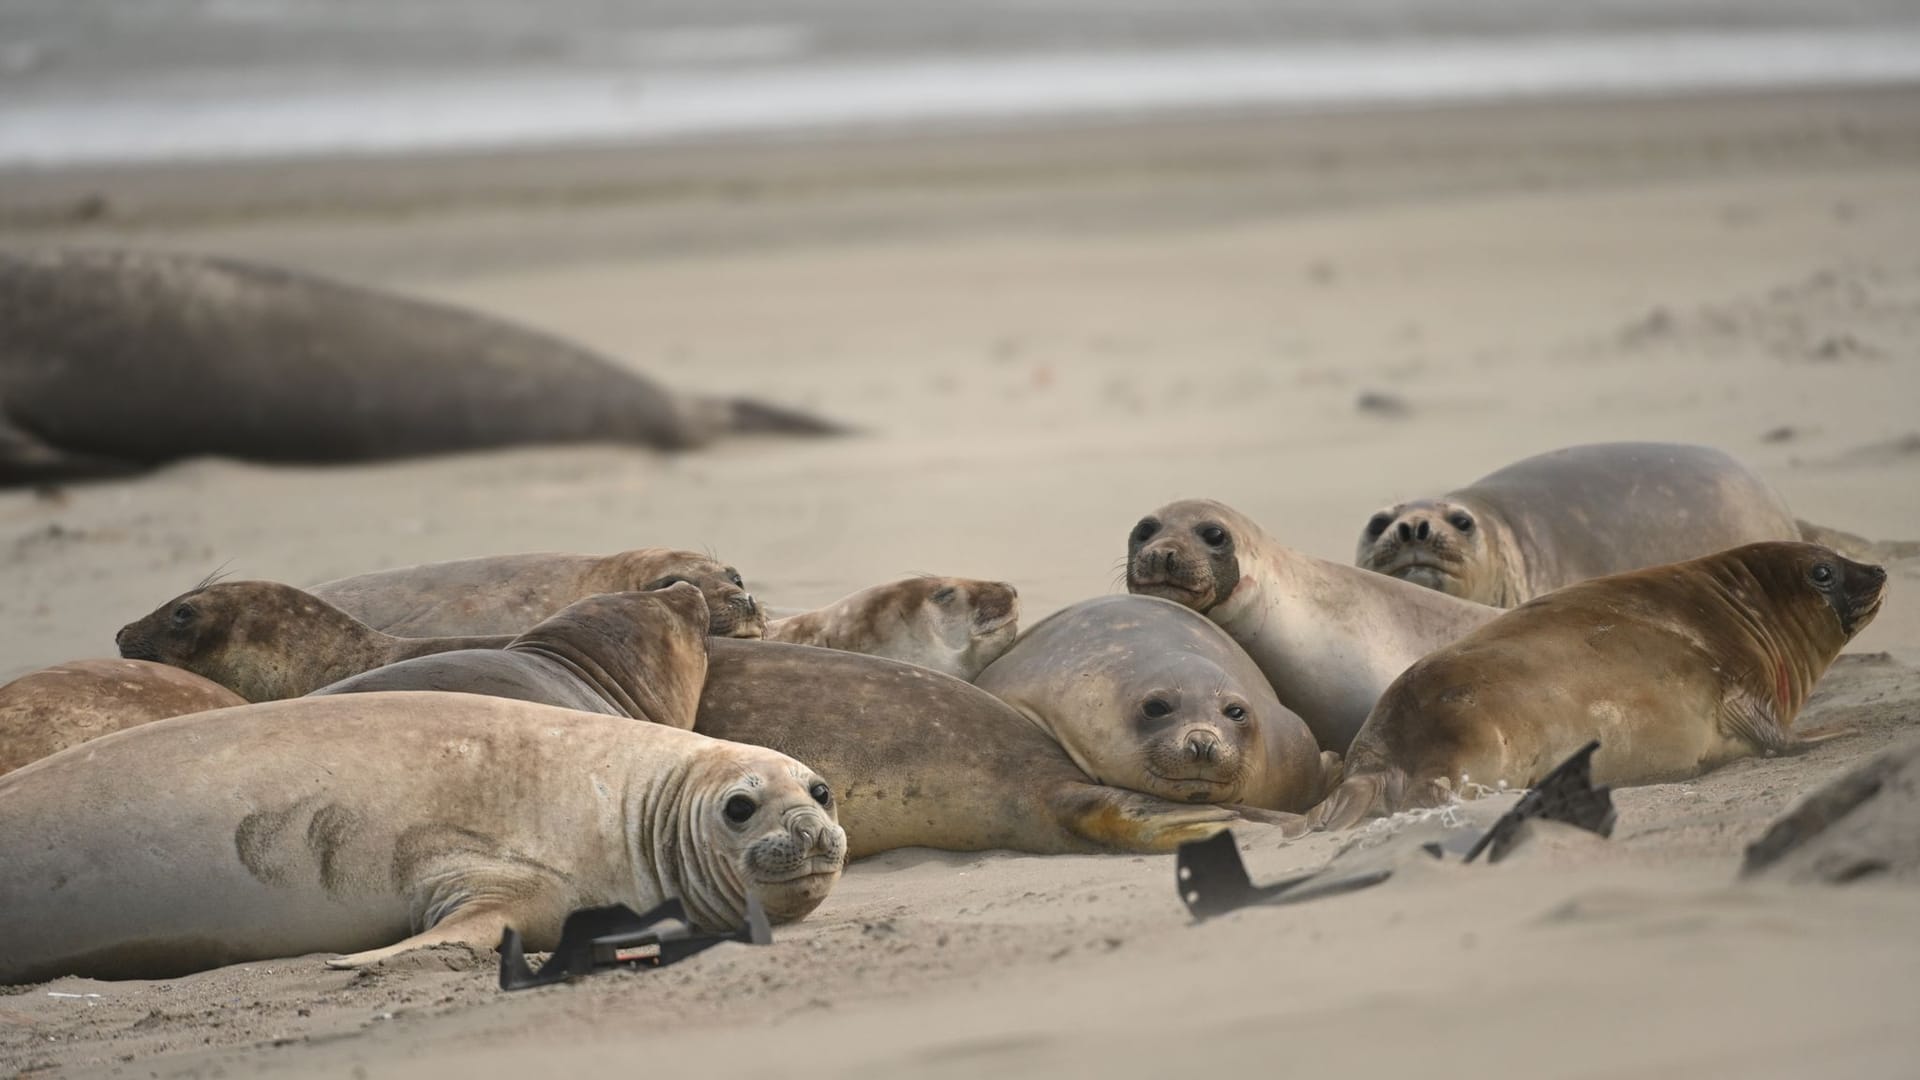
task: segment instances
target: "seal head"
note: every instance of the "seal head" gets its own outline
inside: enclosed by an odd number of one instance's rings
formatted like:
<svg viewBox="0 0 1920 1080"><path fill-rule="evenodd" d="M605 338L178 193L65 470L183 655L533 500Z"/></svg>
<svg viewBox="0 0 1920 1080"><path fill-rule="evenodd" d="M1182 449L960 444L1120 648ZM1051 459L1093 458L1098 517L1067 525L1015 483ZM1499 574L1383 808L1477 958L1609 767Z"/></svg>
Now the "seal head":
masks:
<svg viewBox="0 0 1920 1080"><path fill-rule="evenodd" d="M1006 582L929 576L909 578L862 590L824 608L768 623L767 640L830 648L896 659L970 681L1011 647L1018 635L1019 602L1016 587Z"/></svg>
<svg viewBox="0 0 1920 1080"><path fill-rule="evenodd" d="M201 585L168 601L149 614L124 626L114 638L122 658L162 663L187 670L230 688L252 702L302 695L313 688L305 672L317 666L315 658L375 651L385 637L351 616L301 589L275 582L243 581Z"/></svg>
<svg viewBox="0 0 1920 1080"><path fill-rule="evenodd" d="M659 866L673 865L674 857L684 861L680 894L694 920L703 926L743 926L747 896L757 897L772 921L785 922L802 919L824 900L840 876L847 854L847 836L837 821L836 798L828 783L808 767L786 755L728 743L726 753L706 754L689 776L676 820L652 832Z"/></svg>
<svg viewBox="0 0 1920 1080"><path fill-rule="evenodd" d="M1432 499L1398 504L1375 513L1363 528L1356 555L1357 566L1465 599L1478 599L1497 570L1483 518L1458 500Z"/></svg>
<svg viewBox="0 0 1920 1080"><path fill-rule="evenodd" d="M693 583L705 597L710 619L709 633L713 636L757 639L764 635L767 620L764 609L746 587L739 570L694 552L676 551L664 553L674 563L671 571L652 576L648 569L661 560L660 553L651 549L624 554L643 557L632 559L632 568L641 574L608 592L628 590L651 591L666 589L682 582Z"/></svg>
<svg viewBox="0 0 1920 1080"><path fill-rule="evenodd" d="M1174 503L1141 519L1129 535L1125 578L1130 592L1170 600L1204 614L1230 596L1241 580L1240 557L1245 539L1237 535L1238 513L1215 501L1195 499Z"/></svg>

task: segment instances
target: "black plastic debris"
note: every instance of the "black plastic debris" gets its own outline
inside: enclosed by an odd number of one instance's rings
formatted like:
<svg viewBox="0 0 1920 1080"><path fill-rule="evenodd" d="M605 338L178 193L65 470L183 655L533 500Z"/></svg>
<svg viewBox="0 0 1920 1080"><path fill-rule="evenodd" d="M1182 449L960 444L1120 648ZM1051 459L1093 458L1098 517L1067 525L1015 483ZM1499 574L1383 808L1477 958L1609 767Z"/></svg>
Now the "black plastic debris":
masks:
<svg viewBox="0 0 1920 1080"><path fill-rule="evenodd" d="M499 981L503 991L550 985L615 967L654 968L667 966L725 942L768 946L772 940L770 923L758 900L749 896L745 927L732 933L708 933L694 930L679 899L675 897L640 915L621 904L572 912L564 923L561 939L547 961L536 971L526 962L521 935L510 926L503 932Z"/></svg>
<svg viewBox="0 0 1920 1080"><path fill-rule="evenodd" d="M1255 886L1247 873L1231 830L1205 840L1181 845L1176 862L1177 885L1182 901L1197 921L1213 917L1247 906L1296 903L1363 889L1387 880L1393 874L1390 866L1345 870L1337 864L1269 885ZM1591 757L1600 745L1596 739L1546 775L1463 854L1463 862L1472 862L1485 850L1490 863L1501 861L1519 839L1521 823L1535 817L1570 824L1605 837L1610 836L1617 816L1608 788L1591 785ZM1430 842L1420 845L1420 850L1437 859L1462 850L1456 842Z"/></svg>

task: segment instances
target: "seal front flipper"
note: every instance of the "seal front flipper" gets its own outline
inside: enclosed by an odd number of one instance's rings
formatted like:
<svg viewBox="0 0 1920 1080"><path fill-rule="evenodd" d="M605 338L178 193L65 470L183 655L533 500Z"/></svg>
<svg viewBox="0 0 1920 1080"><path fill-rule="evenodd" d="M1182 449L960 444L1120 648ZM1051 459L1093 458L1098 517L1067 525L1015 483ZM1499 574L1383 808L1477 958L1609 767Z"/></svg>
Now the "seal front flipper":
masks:
<svg viewBox="0 0 1920 1080"><path fill-rule="evenodd" d="M1736 687L1728 692L1721 705L1720 726L1724 735L1747 743L1764 755L1782 755L1800 752L1817 743L1855 733L1853 727L1845 726L1804 734L1797 733L1779 723L1774 705L1768 700Z"/></svg>
<svg viewBox="0 0 1920 1080"><path fill-rule="evenodd" d="M387 947L331 958L326 962L329 968L347 969L364 967L410 950L440 944L464 944L479 950L491 950L496 947L506 927L519 922L510 911L498 906L471 906L463 909L424 932Z"/></svg>
<svg viewBox="0 0 1920 1080"><path fill-rule="evenodd" d="M1240 817L1232 808L1207 804L1180 804L1136 792L1088 783L1069 785L1048 800L1060 824L1070 833L1105 850L1145 853L1175 852L1181 844L1214 836Z"/></svg>
<svg viewBox="0 0 1920 1080"><path fill-rule="evenodd" d="M143 470L147 465L114 458L72 453L48 442L12 421L0 407L0 486L6 486L125 475Z"/></svg>

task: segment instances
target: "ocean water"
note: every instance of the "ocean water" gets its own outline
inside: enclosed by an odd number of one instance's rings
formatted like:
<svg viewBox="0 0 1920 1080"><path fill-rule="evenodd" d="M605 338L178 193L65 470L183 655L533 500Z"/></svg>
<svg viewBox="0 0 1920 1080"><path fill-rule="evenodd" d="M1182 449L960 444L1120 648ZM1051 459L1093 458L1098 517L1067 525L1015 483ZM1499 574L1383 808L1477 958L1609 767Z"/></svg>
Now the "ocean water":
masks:
<svg viewBox="0 0 1920 1080"><path fill-rule="evenodd" d="M126 161L354 153L382 154L588 140L631 142L819 130L916 130L935 123L1002 124L1053 118L1138 116L1165 110L1257 106L1309 109L1562 95L1621 95L1693 90L1862 85L1920 80L1920 0L1711 0L1538 2L1527 0L1361 0L1257 4L1206 0L1151 5L1112 0L990 0L957 6L920 0L658 3L570 0L533 4L463 0L0 0L0 168Z"/></svg>

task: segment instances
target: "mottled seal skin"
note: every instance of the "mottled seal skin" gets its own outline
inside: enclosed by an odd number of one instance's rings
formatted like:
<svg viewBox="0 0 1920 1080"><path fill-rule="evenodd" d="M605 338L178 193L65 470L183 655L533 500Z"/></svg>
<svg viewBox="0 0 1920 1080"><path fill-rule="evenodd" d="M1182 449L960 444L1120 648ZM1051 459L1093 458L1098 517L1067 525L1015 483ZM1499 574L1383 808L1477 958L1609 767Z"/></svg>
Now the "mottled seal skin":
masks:
<svg viewBox="0 0 1920 1080"><path fill-rule="evenodd" d="M1803 539L1802 528L1779 495L1742 463L1718 449L1684 444L1619 442L1574 446L1523 459L1442 497L1400 503L1373 514L1361 532L1356 560L1359 566L1468 600L1508 608L1575 581L1694 558L1750 542Z"/></svg>
<svg viewBox="0 0 1920 1080"><path fill-rule="evenodd" d="M519 634L577 600L601 594L662 589L684 580L698 586L706 597L714 636L758 638L765 632L766 613L748 591L738 571L703 554L662 548L640 548L605 556L547 553L489 556L411 566L340 579L312 587L311 591L382 632L407 637Z"/></svg>
<svg viewBox="0 0 1920 1080"><path fill-rule="evenodd" d="M1004 849L1043 854L1110 851L1167 852L1186 841L1206 838L1239 818L1229 808L1183 804L1096 783L1044 731L1002 701L967 682L914 665L860 654L780 643L713 639L707 679L694 730L714 737L773 748L809 761L840 793L840 821L847 830L850 858L913 845L957 851Z"/></svg>
<svg viewBox="0 0 1920 1080"><path fill-rule="evenodd" d="M452 651L408 660L360 674L314 691L316 696L387 691L453 691L517 699L691 729L707 670L708 614L702 594L691 583L680 583L664 590L603 595L576 602L498 649Z"/></svg>
<svg viewBox="0 0 1920 1080"><path fill-rule="evenodd" d="M723 400L677 395L625 365L553 336L452 307L252 263L174 254L74 250L0 253L0 483L24 483L128 472L200 454L279 462L362 461L531 444L614 442L684 450L734 431L824 434L843 429L805 415L740 399Z"/></svg>
<svg viewBox="0 0 1920 1080"><path fill-rule="evenodd" d="M1337 829L1369 815L1440 804L1470 784L1528 786L1593 738L1601 741L1592 763L1596 784L1627 785L1684 780L1740 757L1791 752L1809 742L1791 728L1813 687L1845 644L1879 612L1888 578L1883 568L1851 561L1822 546L1766 541L1698 559L1576 583L1527 603L1414 664L1388 688L1348 752L1346 781L1308 817L1311 824Z"/></svg>
<svg viewBox="0 0 1920 1080"><path fill-rule="evenodd" d="M402 638L376 631L333 605L297 587L269 581L241 581L204 585L178 596L118 631L115 641L123 658L169 664L218 683L252 703L298 697L343 678L402 660L451 650L504 647L510 637L481 637Z"/></svg>
<svg viewBox="0 0 1920 1080"><path fill-rule="evenodd" d="M0 687L0 775L101 735L169 717L245 704L241 696L207 679L172 666L128 659L87 659L65 663L24 675Z"/></svg>
<svg viewBox="0 0 1920 1080"><path fill-rule="evenodd" d="M914 577L861 590L823 608L768 622L765 640L822 647L884 657L914 664L970 681L1011 646L1018 635L1019 602L1015 587L1004 582L947 577Z"/></svg>
<svg viewBox="0 0 1920 1080"><path fill-rule="evenodd" d="M0 983L23 983L70 975L104 978L165 978L230 963L320 952L348 953L335 966L359 966L410 948L452 941L490 950L508 925L520 930L531 950L551 949L570 910L619 903L641 911L678 895L695 924L712 930L741 926L750 893L778 920L798 919L820 904L838 877L846 850L830 787L806 765L767 750L725 743L663 726L475 695L404 693L276 701L174 718L93 740L0 778L0 904L11 940L0 956Z"/></svg>
<svg viewBox="0 0 1920 1080"><path fill-rule="evenodd" d="M1129 591L1174 601L1203 614L1227 632L1261 668L1280 701L1303 718L1324 750L1344 752L1384 690L1409 664L1500 614L1499 609L1462 600L1360 569L1314 558L1280 545L1244 514L1213 500L1193 499L1171 503L1142 518L1129 535L1126 576Z"/></svg>
<svg viewBox="0 0 1920 1080"><path fill-rule="evenodd" d="M1130 595L1096 598L1068 607L1031 628L1008 653L983 672L976 684L1009 704L1052 736L1082 770L1099 783L1146 792L1175 802L1240 804L1260 809L1299 812L1318 804L1339 776L1339 755L1322 753L1306 723L1279 702L1260 670L1221 628L1187 608L1158 598Z"/></svg>

